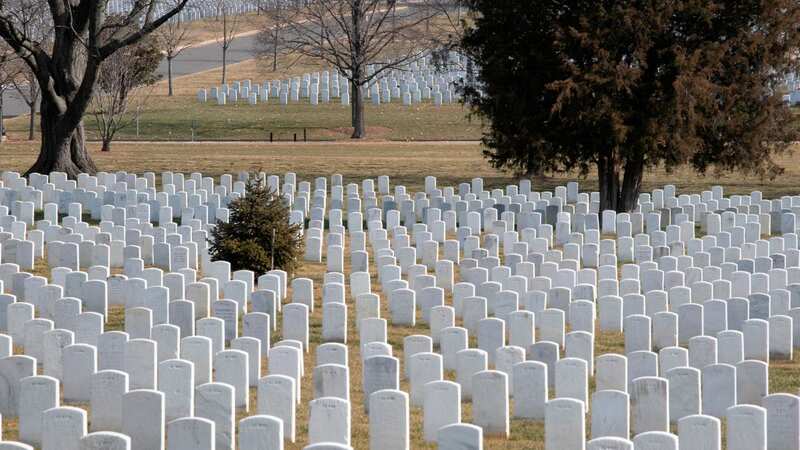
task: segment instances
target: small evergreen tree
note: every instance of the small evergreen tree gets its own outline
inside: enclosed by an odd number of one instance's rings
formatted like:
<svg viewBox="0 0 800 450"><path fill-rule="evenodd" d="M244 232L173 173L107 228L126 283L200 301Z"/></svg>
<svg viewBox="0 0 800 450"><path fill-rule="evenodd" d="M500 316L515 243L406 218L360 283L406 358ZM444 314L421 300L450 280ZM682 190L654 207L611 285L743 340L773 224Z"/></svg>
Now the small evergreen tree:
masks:
<svg viewBox="0 0 800 450"><path fill-rule="evenodd" d="M257 274L261 274L273 269L282 269L291 275L299 266L299 259L303 251L303 242L300 225L289 223L290 210L284 199L263 183L263 179L251 177L247 182L246 195L231 202L229 206L230 218L228 223L219 222L211 232L210 251L212 261L222 260L230 262L232 270L251 270Z"/></svg>

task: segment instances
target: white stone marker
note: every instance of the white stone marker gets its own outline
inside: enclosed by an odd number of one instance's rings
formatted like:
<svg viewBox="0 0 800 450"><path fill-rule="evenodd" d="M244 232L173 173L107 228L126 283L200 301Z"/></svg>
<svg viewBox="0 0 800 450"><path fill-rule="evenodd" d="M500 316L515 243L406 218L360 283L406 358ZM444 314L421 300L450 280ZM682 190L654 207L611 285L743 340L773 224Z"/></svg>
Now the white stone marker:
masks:
<svg viewBox="0 0 800 450"><path fill-rule="evenodd" d="M668 371L664 375L668 382L669 396L669 413L671 422L676 423L684 417L700 414L701 410L701 372L697 369L690 367L677 367Z"/></svg>
<svg viewBox="0 0 800 450"><path fill-rule="evenodd" d="M596 360L596 374L595 378L596 386L596 390L605 390L612 389L627 392L628 378L627 357L615 354L605 354L600 356Z"/></svg>
<svg viewBox="0 0 800 450"><path fill-rule="evenodd" d="M514 365L512 369L512 377L518 381L514 386L513 396L515 400L514 407L514 417L541 420L545 418L545 407L548 400L548 392L547 367L544 363L535 361L524 361Z"/></svg>
<svg viewBox="0 0 800 450"><path fill-rule="evenodd" d="M457 360L456 381L461 385L461 391L462 401L468 400L472 399L472 378L475 373L488 369L487 356L485 351L478 349L465 349L457 353Z"/></svg>
<svg viewBox="0 0 800 450"><path fill-rule="evenodd" d="M586 450L634 450L633 442L626 439L615 437L601 437L590 440L586 444Z"/></svg>
<svg viewBox="0 0 800 450"><path fill-rule="evenodd" d="M207 419L198 417L184 417L168 422L166 429L167 450L181 450L189 448L200 450L214 450L215 428L215 424L211 421Z"/></svg>
<svg viewBox="0 0 800 450"><path fill-rule="evenodd" d="M588 380L587 365L586 361L576 358L566 358L559 360L556 364L556 398L574 398L581 401L588 406Z"/></svg>
<svg viewBox="0 0 800 450"><path fill-rule="evenodd" d="M128 391L128 374L124 372L115 370L104 370L96 372L92 377L91 384L90 414L90 423L92 431L106 430L120 432L123 428L123 397Z"/></svg>
<svg viewBox="0 0 800 450"><path fill-rule="evenodd" d="M767 450L767 410L761 407L752 405L738 405L728 409L727 414L727 431L726 438L728 450Z"/></svg>
<svg viewBox="0 0 800 450"><path fill-rule="evenodd" d="M303 344L303 348L306 353L309 349L309 309L307 305L296 303L286 305L283 309L283 338L297 340Z"/></svg>
<svg viewBox="0 0 800 450"><path fill-rule="evenodd" d="M677 436L667 432L653 431L637 434L633 440L634 448L638 448L647 449L652 448L662 450L678 450L679 441Z"/></svg>
<svg viewBox="0 0 800 450"><path fill-rule="evenodd" d="M350 400L349 390L350 384L349 369L347 366L339 364L323 364L315 367L313 371L314 398L327 397L335 397Z"/></svg>
<svg viewBox="0 0 800 450"><path fill-rule="evenodd" d="M461 422L461 405L460 388L459 384L451 381L441 380L443 381L434 381L425 385L424 390L423 420L424 426L424 437L427 442L434 442L437 438L437 431L444 426Z"/></svg>
<svg viewBox="0 0 800 450"><path fill-rule="evenodd" d="M290 442L295 442L295 407L297 402L296 397L296 390L294 378L283 375L268 375L259 380L257 395L258 401L257 409L259 414L274 416L282 420L283 426L283 437Z"/></svg>
<svg viewBox="0 0 800 450"><path fill-rule="evenodd" d="M194 382L195 386L211 382L212 366L211 368L212 354L212 342L210 338L203 336L189 336L181 340L180 353L181 359L192 362L194 366Z"/></svg>
<svg viewBox="0 0 800 450"><path fill-rule="evenodd" d="M667 432L669 428L669 408L668 383L666 379L655 377L641 377L633 380L631 388L631 413L632 431L634 435L651 431L662 431Z"/></svg>
<svg viewBox="0 0 800 450"><path fill-rule="evenodd" d="M164 393L165 407L165 419L167 423L179 418L192 416L194 409L194 368L192 363L188 361L177 359L170 359L159 364L158 369L158 390Z"/></svg>
<svg viewBox="0 0 800 450"><path fill-rule="evenodd" d="M87 402L90 398L91 385L90 381L97 368L97 362L96 347L86 344L74 344L64 348L62 356L64 393L63 394L65 402Z"/></svg>
<svg viewBox="0 0 800 450"><path fill-rule="evenodd" d="M130 391L123 396L123 433L131 437L131 448L139 450L163 450L165 425L164 420L164 396L160 391L142 389Z"/></svg>
<svg viewBox="0 0 800 450"><path fill-rule="evenodd" d="M255 415L242 419L239 423L239 446L240 450L253 450L268 449L283 450L283 422L278 418L273 416L263 415Z"/></svg>
<svg viewBox="0 0 800 450"><path fill-rule="evenodd" d="M268 353L268 373L271 375L285 375L291 377L295 382L297 403L300 401L300 386L302 374L302 353L298 348L287 346L279 345L270 349Z"/></svg>
<svg viewBox="0 0 800 450"><path fill-rule="evenodd" d="M409 398L407 393L397 390L381 390L372 393L369 400L370 404L369 421L370 449L401 450L406 450L410 448L409 426Z"/></svg>
<svg viewBox="0 0 800 450"><path fill-rule="evenodd" d="M762 361L750 360L745 360L736 364L737 400L737 404L749 404L758 406L762 406L762 400L769 392L768 364Z"/></svg>
<svg viewBox="0 0 800 450"><path fill-rule="evenodd" d="M87 434L87 422L86 413L83 409L65 406L52 408L42 413L42 439L41 450L80 450L80 440Z"/></svg>
<svg viewBox="0 0 800 450"><path fill-rule="evenodd" d="M630 433L629 408L629 397L627 393L616 390L601 390L593 393L591 407L591 438L610 437L615 437L627 439Z"/></svg>
<svg viewBox="0 0 800 450"><path fill-rule="evenodd" d="M127 333L120 331L110 331L98 336L98 370L124 370L124 349L130 337ZM54 330L55 333L60 330Z"/></svg>
<svg viewBox="0 0 800 450"><path fill-rule="evenodd" d="M763 398L762 405L766 409L767 419L767 449L796 449L800 448L800 397L794 395L783 393L778 394L772 394Z"/></svg>
<svg viewBox="0 0 800 450"><path fill-rule="evenodd" d="M30 446L30 445L19 442L9 441L0 441L0 450L34 450L34 447Z"/></svg>
<svg viewBox="0 0 800 450"><path fill-rule="evenodd" d="M692 415L684 418L678 421L679 448L683 450L721 450L721 422L717 418L705 415Z"/></svg>
<svg viewBox="0 0 800 450"><path fill-rule="evenodd" d="M329 442L350 445L351 411L349 402L338 398L325 397L309 401L310 414L309 412L308 439L311 444Z"/></svg>
<svg viewBox="0 0 800 450"><path fill-rule="evenodd" d="M441 339L440 350L443 357L443 366L445 370L455 370L457 367L457 353L468 348L468 333L466 329L461 327L450 327L442 330L440 338Z"/></svg>
<svg viewBox="0 0 800 450"><path fill-rule="evenodd" d="M18 429L19 440L37 446L41 446L42 440L42 422L43 412L49 409L57 407L59 403L59 383L57 379L46 376L34 376L23 378L20 382L20 399Z"/></svg>
<svg viewBox="0 0 800 450"><path fill-rule="evenodd" d="M348 366L348 348L344 344L336 343L325 343L316 347L316 364L317 366L325 364L339 364L344 366Z"/></svg>
<svg viewBox="0 0 800 450"><path fill-rule="evenodd" d="M238 350L224 350L216 354L214 359L215 377L215 381L221 383L226 383L234 388L234 398L236 408L246 411L249 411L249 379L248 356L244 351Z"/></svg>
<svg viewBox="0 0 800 450"><path fill-rule="evenodd" d="M437 445L439 450L462 450L466 449L477 450L483 450L483 441L482 428L469 424L463 424L459 423L446 426L441 428L437 433Z"/></svg>
<svg viewBox="0 0 800 450"><path fill-rule="evenodd" d="M155 389L157 380L157 363L156 342L148 339L132 339L125 344L124 359L124 366L125 370L129 375L129 385L131 390L142 389Z"/></svg>
<svg viewBox="0 0 800 450"><path fill-rule="evenodd" d="M415 354L409 358L410 372L410 397L412 406L422 406L424 398L424 386L429 382L443 380L442 356L438 354L430 352L420 352Z"/></svg>
<svg viewBox="0 0 800 450"><path fill-rule="evenodd" d="M472 378L473 399L473 420L474 424L481 427L485 435L501 436L507 438L509 434L509 397L507 375L502 372L494 370L486 370L474 374Z"/></svg>
<svg viewBox="0 0 800 450"><path fill-rule="evenodd" d="M234 388L229 384L213 382L198 386L195 391L195 416L205 418L215 423L215 448L221 450L235 450L235 423Z"/></svg>
<svg viewBox="0 0 800 450"><path fill-rule="evenodd" d="M567 398L550 400L546 405L545 424L545 450L582 450L585 446L585 415L584 403L578 400Z"/></svg>
<svg viewBox="0 0 800 450"><path fill-rule="evenodd" d="M404 378L408 378L410 376L411 368L410 358L418 353L428 352L429 353L433 351L433 340L431 337L423 335L411 335L404 337L403 342L404 361L403 362L404 369L403 374Z"/></svg>
<svg viewBox="0 0 800 450"><path fill-rule="evenodd" d="M724 418L728 408L737 404L736 393L737 389L736 376L736 367L726 364L713 364L704 367L702 370L702 410L704 414L719 418Z"/></svg>
<svg viewBox="0 0 800 450"><path fill-rule="evenodd" d="M120 433L107 431L97 432L88 434L81 439L80 444L80 450L131 450L131 442L130 437Z"/></svg>

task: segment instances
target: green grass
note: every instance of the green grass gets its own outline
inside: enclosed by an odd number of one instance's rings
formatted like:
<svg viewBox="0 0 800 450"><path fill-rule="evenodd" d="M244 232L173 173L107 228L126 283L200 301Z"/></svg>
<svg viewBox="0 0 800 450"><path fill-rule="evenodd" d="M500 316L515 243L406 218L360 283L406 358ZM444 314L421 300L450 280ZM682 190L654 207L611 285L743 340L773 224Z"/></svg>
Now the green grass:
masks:
<svg viewBox="0 0 800 450"><path fill-rule="evenodd" d="M139 134L134 119L135 110L124 120L132 123L117 133L114 140L269 140L271 132L275 141L303 140L304 128L308 140L317 141L346 140L350 138L350 107L341 105L337 100L328 104L310 105L307 100L280 106L274 98L267 104L250 105L244 102L219 106L215 102L199 103L193 95L179 95L174 97L154 96L148 100L146 108L139 115ZM377 106L370 104L365 105L367 138L393 141L476 140L481 137L480 121L467 119L467 109L459 104L436 106L427 102L408 107L396 102ZM9 131L22 134L27 130L27 117L8 122ZM99 138L92 115L87 115L85 123L88 138L94 140Z"/></svg>
<svg viewBox="0 0 800 450"><path fill-rule="evenodd" d="M241 102L221 106L211 102L199 103L195 99L182 96L168 102L156 101L140 117L139 124L140 132L139 139L167 140L178 139L191 139L193 127L195 140L267 140L272 132L274 140L293 140L295 135L302 141L304 128L310 141L349 139L350 108L337 103L322 104L315 106L303 102L280 106L273 99L267 104L250 105ZM480 124L466 120L466 110L459 105L436 107L429 103L409 107L395 104L377 106L370 104L365 106L369 138L378 138L390 140L473 140L480 138ZM118 139L137 139L135 126L121 131Z"/></svg>

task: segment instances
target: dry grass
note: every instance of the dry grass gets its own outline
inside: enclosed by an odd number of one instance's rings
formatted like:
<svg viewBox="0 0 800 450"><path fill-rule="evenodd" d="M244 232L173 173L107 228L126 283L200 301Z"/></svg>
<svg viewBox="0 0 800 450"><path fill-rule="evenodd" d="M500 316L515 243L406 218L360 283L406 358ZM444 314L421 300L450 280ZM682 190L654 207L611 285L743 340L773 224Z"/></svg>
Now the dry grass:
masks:
<svg viewBox="0 0 800 450"><path fill-rule="evenodd" d="M252 144L188 145L120 145L110 154L93 153L102 170L154 171L173 170L185 172L198 171L215 176L259 167L271 173L296 172L302 181L341 172L348 183L389 173L394 184L406 184L410 191L421 190L424 175L436 175L441 185L454 185L477 176L485 177L489 187L500 187L513 182L513 177L487 167L476 144L434 144L361 143L357 144L260 145ZM650 172L646 178L645 188L673 182L682 191L698 191L718 183L725 185L729 193L760 189L771 197L795 192L800 182L800 169L792 157L781 160L788 171L783 177L768 185L746 177L703 178L690 176L687 170L670 176L661 171ZM297 409L297 443L287 445L287 449L300 449L307 441L308 401L313 398L312 369L314 365L314 350L321 341L321 307L319 299L325 270L325 264L305 263L295 276L312 278L315 282L318 300L310 321L311 351L305 354L306 375L302 382L302 400ZM350 362L352 413L352 446L357 449L368 448L368 419L362 409L364 399L361 384L361 362L355 318L355 306L351 300L348 304L348 342ZM510 440L487 438L485 448L543 449L543 422L512 420ZM770 362L770 392L797 392L800 387L800 356L789 362ZM35 146L27 143L3 144L2 170L24 170L35 158ZM390 326L388 338L396 357L403 361L402 339L411 334L428 334L426 326L412 327ZM619 333L596 333L595 355L623 352L623 336ZM410 413L411 448L434 448L422 441L422 410L412 407ZM123 310L118 307L111 307L105 330L124 329ZM16 438L16 421L7 418L3 420L4 438ZM564 183L565 178L537 180L537 189ZM34 273L49 276L45 260L38 260ZM471 421L470 403L462 404L462 421ZM388 319L387 300L382 296L381 309L383 317ZM591 176L582 183L584 189L591 188L596 182ZM256 393L251 389L251 414L255 413ZM276 330L272 338L275 343L281 339L281 330ZM350 262L346 251L345 268L348 275ZM262 374L266 374L266 358L262 363ZM372 291L380 292L379 286L373 282ZM371 271L376 281L377 275L373 264ZM453 373L445 373L446 378L453 379ZM403 381L401 387L408 390L407 382ZM590 394L595 384L590 379ZM239 411L239 419L246 414Z"/></svg>
<svg viewBox="0 0 800 450"><path fill-rule="evenodd" d="M211 17L200 20L188 22L185 40L185 46L190 46L212 42L221 37L222 24L221 19L214 17ZM235 17L238 23L237 34L250 32L256 30L264 29L268 24L267 19L262 15L258 15L254 13L249 13Z"/></svg>
<svg viewBox="0 0 800 450"><path fill-rule="evenodd" d="M350 107L341 105L338 98L327 104L310 105L308 99L280 106L274 97L267 102L249 106L246 101L220 106L213 102L199 103L196 98L197 89L220 85L222 68L217 68L175 79L175 96L168 97L166 81L156 83L139 115L139 133L133 121L135 109L131 106L130 125L118 132L115 139L120 141L129 140L252 140L267 141L272 132L275 140L292 140L295 134L302 141L305 128L308 140L348 140L352 131L350 127ZM365 106L368 139L403 141L412 140L477 140L481 133L481 122L467 119L468 110L460 104L434 106L430 101L405 107L398 102L376 106L367 101ZM265 80L281 79L323 69L316 65L304 62L274 73L268 71L255 59L228 66L228 81L249 79L260 85ZM7 127L12 138L27 138L28 116L21 116L7 121ZM97 139L94 117L88 114L85 121L87 134L90 139Z"/></svg>
<svg viewBox="0 0 800 450"><path fill-rule="evenodd" d="M312 278L316 287L316 303L309 322L309 334L310 350L304 356L305 375L301 381L302 399L296 410L296 443L286 443L286 449L302 449L307 442L309 408L308 403L313 397L313 368L315 364L315 348L323 342L321 335L322 324L321 289L326 269L325 263L313 263L305 262L294 276ZM352 300L348 300L348 323L347 344L349 352L351 415L351 444L354 449L369 449L369 419L363 410L364 395L361 380L362 368L356 320L356 310ZM544 424L540 421L512 419L510 438L485 437L485 448L497 449L534 449L539 450L544 448ZM794 361L770 362L770 392L797 392L800 387L800 378L795 375L800 368L800 357L796 356ZM416 327L402 327L389 324L388 333L388 343L392 345L394 354L401 362L401 375L403 370L403 338L413 334L429 334L428 327L420 322L422 312L418 312ZM624 341L622 333L602 332L597 330L595 336L595 357L608 353L624 354ZM411 449L435 449L435 444L423 442L423 412L421 408L411 406L409 418ZM122 306L110 306L105 331L124 330L124 312ZM3 423L4 440L12 440L17 438L17 419L4 418ZM257 397L256 388L250 388L250 411L237 410L237 421L256 413ZM50 275L45 259L38 259L33 273L42 276ZM372 291L380 294L381 288L377 281L376 267L371 260L370 271L373 276ZM466 402L462 404L462 422L471 422L471 404ZM389 320L388 302L381 294L381 317ZM345 253L345 274L351 274L349 252ZM279 320L278 329L273 332L272 343L282 339ZM267 357L261 361L262 376L267 374ZM451 371L445 371L445 379L455 381L455 374ZM594 379L589 379L589 396L595 391ZM401 378L401 389L409 391L408 381ZM445 301L451 305L453 299L448 292ZM88 410L88 404L76 404L70 404ZM587 439L590 432L589 419L587 415ZM287 301L292 298L291 286L287 295ZM22 348L15 348L15 353L22 353ZM673 432L677 432L677 427L673 426ZM513 412L513 399L510 406Z"/></svg>
<svg viewBox="0 0 800 450"><path fill-rule="evenodd" d="M261 84L263 80L285 79L289 77L298 76L308 72L326 70L319 65L307 59L289 60L278 66L278 70L273 72L271 64L254 58L234 64L229 64L227 68L227 80L234 81L251 79L253 83ZM189 96L194 99L198 89L207 88L220 84L222 71L220 62L220 67L176 78L177 82L174 87L174 93L178 96ZM166 95L166 84L162 81L155 92L156 95Z"/></svg>
<svg viewBox="0 0 800 450"><path fill-rule="evenodd" d="M111 171L122 170L139 173L153 171L201 172L210 176L256 169L279 174L292 171L303 181L340 172L347 182L359 183L366 178L374 178L380 175L390 175L392 184L405 184L410 191L421 190L427 175L437 176L441 186L456 186L475 177L484 177L486 188L502 188L517 181L513 174L492 169L482 156L480 143L419 143L351 141L331 143L119 143L108 153L99 152L99 144L89 143L90 150L100 170ZM696 174L688 168L677 169L673 174L660 169L647 171L643 184L644 192L670 183L676 185L680 193L696 193L718 184L725 187L725 194L748 193L754 190L763 191L765 198L775 198L784 195L797 195L800 184L800 156L796 153L776 159L787 171L773 181L734 173L720 176ZM15 141L0 144L0 170L24 171L34 163L38 150L38 142ZM582 191L597 190L597 175L592 171L586 178L568 174L533 180L535 190L546 190L573 180L580 181Z"/></svg>
<svg viewBox="0 0 800 450"><path fill-rule="evenodd" d="M197 91L220 85L222 77L221 61L219 67L174 79L174 96L168 97L167 81L163 80L145 92L147 96L140 111L138 133L133 119L136 115L136 101L132 101L126 120L131 124L117 133L115 140L249 140L268 141L271 132L275 140L303 140L304 130L309 141L348 140L352 132L350 106L342 106L338 98L331 99L331 103L311 106L308 99L282 106L273 97L267 102L252 106L242 99L237 105L218 106L214 101L202 104L196 100ZM481 122L467 119L467 109L459 104L435 106L429 101L405 107L396 98L391 105L374 106L367 99L365 107L368 139L405 141L410 140L478 140L482 129ZM262 61L255 58L227 66L227 82L249 79L254 83L262 84L264 80L284 79L331 68L316 60L296 55L281 55L277 71L272 70L271 61ZM211 19L191 23L190 42L210 41L215 46L214 39L219 37L220 22ZM250 14L239 17L241 33L265 28L269 26L267 17ZM27 115L8 120L6 124L10 134L24 138L27 134L29 120ZM98 140L94 118L88 113L85 119L87 137Z"/></svg>
<svg viewBox="0 0 800 450"><path fill-rule="evenodd" d="M312 370L315 358L314 353L316 347L323 343L321 333L322 327L321 289L326 269L325 263L313 263L305 262L295 276L309 278L314 281L316 293L316 303L309 322L309 339L311 350L305 354L304 365L306 374L302 381L302 402L298 406L296 413L297 442L285 445L287 450L303 448L307 443L308 418L309 412L308 401L313 399L313 383ZM356 309L348 291L348 316L347 343L349 355L351 418L351 446L355 449L369 449L369 416L364 413L363 406L365 400L362 384L362 363L360 351L358 330L356 326ZM402 378L404 357L403 340L406 336L417 334L429 335L430 331L427 325L421 323L421 310L417 310L417 325L413 327L391 325L387 299L382 295L380 285L377 281L377 271L374 260L370 260L370 271L372 278L371 292L380 294L381 300L380 307L381 317L388 320L387 341L392 347L394 356L401 361L401 389L408 392L410 388L407 379ZM520 420L511 420L511 438L485 437L484 448L523 449L543 449L544 422ZM435 444L425 442L423 438L423 412L420 407L410 407L409 422L411 449L436 449ZM472 422L471 403L465 401L462 405L462 422ZM349 252L345 253L345 274L348 279L351 272ZM445 371L445 379L455 381L455 374L451 371ZM452 304L451 294L447 293L444 301L448 304ZM282 339L280 333L276 332L273 336L273 342ZM616 343L616 348L622 348L622 340ZM251 402L255 400L255 394L251 391ZM265 362L261 368L266 375ZM291 299L291 288L286 299ZM245 417L241 411L238 418ZM349 239L344 245L349 248Z"/></svg>

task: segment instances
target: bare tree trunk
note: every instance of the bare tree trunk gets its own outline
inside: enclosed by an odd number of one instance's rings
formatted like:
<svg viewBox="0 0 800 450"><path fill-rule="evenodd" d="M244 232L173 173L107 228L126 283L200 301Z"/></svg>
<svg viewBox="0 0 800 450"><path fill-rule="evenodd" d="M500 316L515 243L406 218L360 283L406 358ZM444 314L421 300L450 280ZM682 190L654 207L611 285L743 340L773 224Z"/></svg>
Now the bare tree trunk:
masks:
<svg viewBox="0 0 800 450"><path fill-rule="evenodd" d="M617 206L617 211L632 211L636 206L641 188L643 178L644 166L644 161L642 157L628 160L625 165L625 172Z"/></svg>
<svg viewBox="0 0 800 450"><path fill-rule="evenodd" d="M4 114L4 97L5 89L0 89L0 143L2 143L2 140L5 135Z"/></svg>
<svg viewBox="0 0 800 450"><path fill-rule="evenodd" d="M171 56L167 57L168 73L168 96L173 96L173 87L172 66L172 62L173 58L174 57Z"/></svg>
<svg viewBox="0 0 800 450"><path fill-rule="evenodd" d="M225 85L226 81L226 76L227 54L227 46L223 46L222 49L222 77L221 84Z"/></svg>
<svg viewBox="0 0 800 450"><path fill-rule="evenodd" d="M35 99L32 99L30 106L29 128L28 131L28 140L30 141L34 140L35 134L35 123L36 107L36 103Z"/></svg>
<svg viewBox="0 0 800 450"><path fill-rule="evenodd" d="M278 37L276 32L273 48L273 54L272 71L275 72L277 71L278 51L278 43L277 41Z"/></svg>
<svg viewBox="0 0 800 450"><path fill-rule="evenodd" d="M640 191L643 177L644 165L643 160L639 158L626 161L624 168L624 175L620 183L620 168L615 159L613 152L602 152L597 162L600 197L600 210L614 210L618 212L629 212L635 209Z"/></svg>
<svg viewBox="0 0 800 450"><path fill-rule="evenodd" d="M619 197L619 173L611 151L601 153L597 163L598 169L598 179L600 198L600 211L609 210L616 210Z"/></svg>
<svg viewBox="0 0 800 450"><path fill-rule="evenodd" d="M360 139L365 137L364 105L363 94L360 86L353 82L351 90L352 92L352 99L351 106L353 133L351 138L356 139Z"/></svg>
<svg viewBox="0 0 800 450"><path fill-rule="evenodd" d="M111 145L112 139L109 137L105 137L102 140L101 152L109 152L111 149Z"/></svg>
<svg viewBox="0 0 800 450"><path fill-rule="evenodd" d="M64 117L60 114L56 105L50 103L44 96L41 103L40 116L42 141L39 155L33 166L27 171L26 175L33 173L48 174L55 171L64 172L71 178L75 178L81 173L95 174L97 169L85 146L85 139L82 120L76 127L66 126Z"/></svg>

